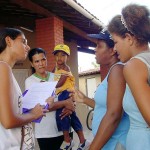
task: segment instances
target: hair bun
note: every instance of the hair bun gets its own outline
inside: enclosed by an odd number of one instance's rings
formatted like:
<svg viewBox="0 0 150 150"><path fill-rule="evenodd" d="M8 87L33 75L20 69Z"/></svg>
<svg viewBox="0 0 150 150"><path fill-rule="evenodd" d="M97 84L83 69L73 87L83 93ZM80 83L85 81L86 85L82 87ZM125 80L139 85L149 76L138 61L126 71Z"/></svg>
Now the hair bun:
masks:
<svg viewBox="0 0 150 150"><path fill-rule="evenodd" d="M131 31L136 37L136 38L145 40L149 39L150 35L150 17L149 19L150 14L149 10L144 6L142 6L135 4L132 4L128 5L122 9L122 14L125 20L127 26L130 32Z"/></svg>

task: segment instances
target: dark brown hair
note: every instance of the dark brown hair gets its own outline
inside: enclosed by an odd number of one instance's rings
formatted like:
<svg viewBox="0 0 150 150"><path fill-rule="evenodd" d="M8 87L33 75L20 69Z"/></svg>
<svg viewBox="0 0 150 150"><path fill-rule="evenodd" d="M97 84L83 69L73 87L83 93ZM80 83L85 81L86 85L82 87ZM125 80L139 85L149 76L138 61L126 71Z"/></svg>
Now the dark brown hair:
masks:
<svg viewBox="0 0 150 150"><path fill-rule="evenodd" d="M28 54L29 61L32 62L33 62L33 56L37 54L43 53L46 58L46 53L44 49L40 48L34 48L30 50ZM32 72L33 73L35 73L35 69L32 67L31 66Z"/></svg>
<svg viewBox="0 0 150 150"><path fill-rule="evenodd" d="M0 53L2 53L6 47L7 45L5 39L8 35L12 40L15 40L18 36L23 34L24 33L20 30L15 28L2 28L4 29L0 29Z"/></svg>
<svg viewBox="0 0 150 150"><path fill-rule="evenodd" d="M109 23L108 28L108 29L110 33L114 33L122 37L126 36L125 35L125 33L129 33L134 36L137 40L139 44L147 43L150 42L150 13L148 9L144 6L142 6L135 4L130 4L128 5L122 9L122 16L124 19L125 23L127 27L127 29L123 23L122 23L121 19L121 15L118 15L113 18L112 19Z"/></svg>

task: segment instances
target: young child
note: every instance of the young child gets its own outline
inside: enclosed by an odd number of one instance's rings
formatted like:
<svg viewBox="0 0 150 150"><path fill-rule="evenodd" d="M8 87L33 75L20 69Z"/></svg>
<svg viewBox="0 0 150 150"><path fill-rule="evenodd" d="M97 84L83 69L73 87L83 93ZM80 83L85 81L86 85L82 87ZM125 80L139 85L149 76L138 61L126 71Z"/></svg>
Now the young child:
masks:
<svg viewBox="0 0 150 150"><path fill-rule="evenodd" d="M70 48L66 45L62 44L58 44L60 45L55 46L53 53L55 57L56 65L53 70L52 72L53 72L56 74L61 74L61 76L56 87L56 93L58 96L58 101L61 101L67 99L69 96L69 92L66 90L74 90L75 84L75 79L70 70L70 68L67 64L68 57L70 56ZM75 112L74 112L68 117L66 117L62 119L61 120L60 115L62 111L62 109L58 109L56 112L56 118L57 126L59 131L63 131L64 136L64 140L59 150L70 150L74 145L73 141L72 140L69 135L69 130L71 126L76 132L79 138L80 142L80 143L77 150L87 150L85 149L89 148L90 144L85 138L83 132L82 126L80 121Z"/></svg>

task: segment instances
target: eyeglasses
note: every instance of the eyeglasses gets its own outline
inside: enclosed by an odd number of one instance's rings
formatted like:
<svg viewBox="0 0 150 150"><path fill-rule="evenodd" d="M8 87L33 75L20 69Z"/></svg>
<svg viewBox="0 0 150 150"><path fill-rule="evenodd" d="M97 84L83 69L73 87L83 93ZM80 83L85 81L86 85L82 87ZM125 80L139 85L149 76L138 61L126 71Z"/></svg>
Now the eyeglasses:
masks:
<svg viewBox="0 0 150 150"><path fill-rule="evenodd" d="M27 45L27 39L19 37L15 39L21 39L23 44Z"/></svg>

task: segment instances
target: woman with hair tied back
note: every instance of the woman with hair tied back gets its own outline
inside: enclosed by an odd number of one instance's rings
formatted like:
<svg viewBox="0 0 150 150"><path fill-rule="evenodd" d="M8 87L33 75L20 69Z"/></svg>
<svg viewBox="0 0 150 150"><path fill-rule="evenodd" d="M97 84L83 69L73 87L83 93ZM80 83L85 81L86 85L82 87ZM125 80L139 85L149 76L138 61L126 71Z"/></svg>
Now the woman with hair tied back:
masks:
<svg viewBox="0 0 150 150"><path fill-rule="evenodd" d="M25 36L22 31L19 30L14 28L5 28L0 30L0 85L1 83L0 90L0 150L34 150L34 142L33 131L32 126L30 122L43 116L45 116L45 112L48 112L39 104L37 104L29 113L23 114L22 113L21 103L22 93L18 84L12 72L12 68L17 61L25 60L26 57L30 48L27 43L27 38L26 40Z"/></svg>
<svg viewBox="0 0 150 150"><path fill-rule="evenodd" d="M122 9L122 14L114 17L110 22L108 26L108 29L111 34L113 39L115 43L115 48L118 54L118 58L123 62L126 63L124 67L123 72L125 79L127 83L127 88L125 94L125 98L123 101L123 105L124 109L129 116L130 120L130 128L127 137L126 150L150 150L150 50L149 46L150 38L150 12L145 6L141 6L137 4L130 4Z"/></svg>

